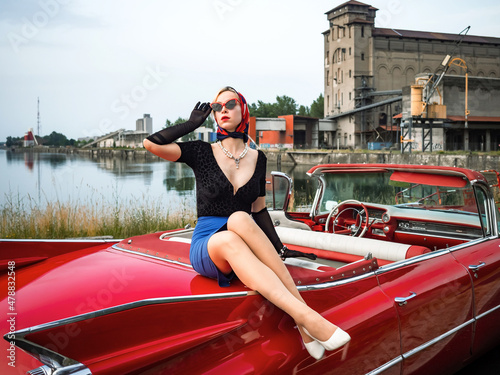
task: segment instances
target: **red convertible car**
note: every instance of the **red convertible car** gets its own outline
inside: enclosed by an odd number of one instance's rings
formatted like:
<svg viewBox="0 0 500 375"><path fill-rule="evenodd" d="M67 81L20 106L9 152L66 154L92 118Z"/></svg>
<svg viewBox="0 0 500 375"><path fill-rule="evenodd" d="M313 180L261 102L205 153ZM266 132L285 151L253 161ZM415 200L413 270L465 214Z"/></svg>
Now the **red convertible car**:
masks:
<svg viewBox="0 0 500 375"><path fill-rule="evenodd" d="M229 288L220 288L216 281L198 275L190 266L188 254L192 228L145 235L118 241L82 241L0 240L1 280L1 374L181 374L451 374L500 343L500 219L490 184L483 174L470 170L450 167L368 164L330 164L315 166L307 172L310 177L317 180L317 194L305 213L294 209L291 180L283 173L273 173L273 220L280 236L290 249L317 254L317 259L287 258L285 262L307 303L348 332L352 338L349 347L326 353L322 360L316 360L307 353L291 318L237 280Z"/></svg>

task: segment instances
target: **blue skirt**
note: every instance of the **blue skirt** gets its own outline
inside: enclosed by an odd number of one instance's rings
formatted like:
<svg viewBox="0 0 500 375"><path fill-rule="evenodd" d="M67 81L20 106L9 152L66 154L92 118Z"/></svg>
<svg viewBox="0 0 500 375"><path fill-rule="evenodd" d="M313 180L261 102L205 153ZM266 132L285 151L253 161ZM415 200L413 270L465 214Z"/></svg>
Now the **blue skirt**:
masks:
<svg viewBox="0 0 500 375"><path fill-rule="evenodd" d="M228 275L223 274L216 266L209 256L207 246L208 242L212 235L226 228L228 217L203 216L198 218L197 223L192 236L192 240L190 248L190 261L195 271L204 276L218 280L219 286L226 287L230 285L230 281L234 278L235 274L232 272Z"/></svg>

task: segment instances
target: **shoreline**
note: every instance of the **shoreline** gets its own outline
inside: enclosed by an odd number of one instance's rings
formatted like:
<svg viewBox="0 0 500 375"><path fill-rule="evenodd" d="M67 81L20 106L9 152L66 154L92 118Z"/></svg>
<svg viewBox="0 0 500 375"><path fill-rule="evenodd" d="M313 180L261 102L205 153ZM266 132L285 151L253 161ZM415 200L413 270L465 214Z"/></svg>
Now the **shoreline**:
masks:
<svg viewBox="0 0 500 375"><path fill-rule="evenodd" d="M344 150L290 150L262 149L269 162L279 167L283 164L288 165L301 165L334 164L340 163L357 164L369 163L380 164L444 165L481 171L482 170L499 169L500 163L500 152L445 152L441 151L435 152L415 152L402 154L398 151L390 150L377 151L357 150L352 151ZM95 148L84 149L80 148L33 147L27 148L2 149L13 152L65 153L66 154L79 155L90 158L114 158L145 161L161 161L162 159L150 153L144 149L117 149Z"/></svg>

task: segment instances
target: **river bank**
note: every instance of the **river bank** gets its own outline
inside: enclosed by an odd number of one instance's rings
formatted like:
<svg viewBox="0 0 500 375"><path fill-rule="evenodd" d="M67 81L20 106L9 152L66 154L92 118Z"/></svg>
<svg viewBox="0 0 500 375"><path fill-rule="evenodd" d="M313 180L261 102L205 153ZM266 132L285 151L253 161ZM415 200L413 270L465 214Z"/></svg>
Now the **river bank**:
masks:
<svg viewBox="0 0 500 375"><path fill-rule="evenodd" d="M425 165L452 166L476 170L499 169L500 165L500 153L496 152L492 153L466 152L461 153L453 152L441 152L429 153L416 152L403 154L398 151L357 151L317 150L300 151L296 150L269 150L263 149L269 163L279 166L283 164L290 165L312 165L334 163L347 163L351 164L374 163ZM37 147L28 149L24 148L13 149L14 152L43 152L75 154L91 158L103 157L108 158L118 158L132 160L145 160L149 161L160 160L159 158L143 149L139 149L71 148L57 148Z"/></svg>

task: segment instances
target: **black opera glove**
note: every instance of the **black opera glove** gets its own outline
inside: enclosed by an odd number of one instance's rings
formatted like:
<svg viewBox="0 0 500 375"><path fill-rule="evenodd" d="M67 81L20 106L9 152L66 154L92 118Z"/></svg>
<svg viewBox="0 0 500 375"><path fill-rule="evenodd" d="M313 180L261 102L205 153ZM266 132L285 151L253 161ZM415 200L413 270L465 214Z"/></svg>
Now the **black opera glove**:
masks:
<svg viewBox="0 0 500 375"><path fill-rule="evenodd" d="M202 125L211 112L211 108L209 103L202 103L198 102L192 112L188 121L180 124L165 128L147 137L148 140L159 145L163 145L171 143L177 139L193 131Z"/></svg>
<svg viewBox="0 0 500 375"><path fill-rule="evenodd" d="M314 260L316 259L316 255L311 253L305 253L298 251L290 250L281 242L272 222L272 220L266 208L256 213L251 212L253 218L256 223L266 235L269 239L280 256L283 260L290 257L305 257Z"/></svg>

